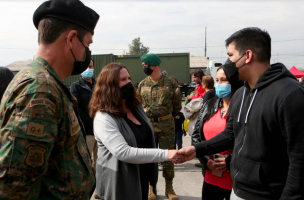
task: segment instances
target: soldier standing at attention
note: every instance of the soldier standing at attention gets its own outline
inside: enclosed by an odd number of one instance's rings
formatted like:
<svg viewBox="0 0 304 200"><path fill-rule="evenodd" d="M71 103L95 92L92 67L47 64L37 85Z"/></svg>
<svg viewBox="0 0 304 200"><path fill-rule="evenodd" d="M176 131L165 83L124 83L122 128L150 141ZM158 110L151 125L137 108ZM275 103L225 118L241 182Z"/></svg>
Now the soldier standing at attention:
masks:
<svg viewBox="0 0 304 200"><path fill-rule="evenodd" d="M38 7L33 16L34 25L38 30L38 38L39 48L33 61L16 75L8 87L3 97L0 109L0 150L1 154L0 165L0 199L56 199L60 200L73 199L90 199L95 185L95 178L90 158L83 134L84 130L78 115L76 98L72 96L68 89L63 83L65 79L71 75L79 74L87 68L91 60L91 53L89 48L99 16L95 11L87 7L80 0L51 0L43 3Z"/></svg>
<svg viewBox="0 0 304 200"><path fill-rule="evenodd" d="M179 112L181 108L181 94L176 81L162 74L159 69L159 65L161 64L161 59L155 54L151 53L142 56L141 59L144 70L148 77L141 81L138 87L138 90L142 97L144 109L154 129L155 135L156 145L158 144L160 149L174 149L175 137L175 130L174 118ZM170 162L163 162L163 176L165 179L166 185L165 192L167 197L171 200L179 200L173 189L174 168L174 164ZM150 183L149 200L157 199L156 194L156 183Z"/></svg>

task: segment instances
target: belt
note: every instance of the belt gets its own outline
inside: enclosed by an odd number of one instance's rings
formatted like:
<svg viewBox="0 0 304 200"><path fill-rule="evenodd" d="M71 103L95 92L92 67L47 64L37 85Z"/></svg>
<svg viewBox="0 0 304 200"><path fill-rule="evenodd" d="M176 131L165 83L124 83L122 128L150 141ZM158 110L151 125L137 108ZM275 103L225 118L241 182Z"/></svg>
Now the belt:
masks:
<svg viewBox="0 0 304 200"><path fill-rule="evenodd" d="M150 122L159 122L164 121L171 118L172 116L172 114L167 115L162 117L154 118L149 118Z"/></svg>

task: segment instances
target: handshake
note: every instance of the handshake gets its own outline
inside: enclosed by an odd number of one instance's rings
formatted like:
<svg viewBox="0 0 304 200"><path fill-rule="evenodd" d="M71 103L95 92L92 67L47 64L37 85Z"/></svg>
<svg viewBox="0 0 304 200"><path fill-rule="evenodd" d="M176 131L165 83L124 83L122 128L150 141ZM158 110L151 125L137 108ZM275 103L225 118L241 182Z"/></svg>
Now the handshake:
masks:
<svg viewBox="0 0 304 200"><path fill-rule="evenodd" d="M191 160L195 158L196 156L196 148L193 146L187 146L189 147L184 147L179 150L168 150L168 160L176 164L180 164Z"/></svg>

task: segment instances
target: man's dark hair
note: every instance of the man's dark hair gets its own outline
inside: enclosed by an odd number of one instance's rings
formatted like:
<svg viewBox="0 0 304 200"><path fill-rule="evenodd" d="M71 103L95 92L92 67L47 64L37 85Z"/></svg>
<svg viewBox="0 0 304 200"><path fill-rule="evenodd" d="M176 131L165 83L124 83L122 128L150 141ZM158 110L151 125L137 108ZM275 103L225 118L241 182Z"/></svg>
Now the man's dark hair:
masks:
<svg viewBox="0 0 304 200"><path fill-rule="evenodd" d="M196 77L198 77L202 79L203 76L205 75L203 71L199 69L195 70L192 74Z"/></svg>
<svg viewBox="0 0 304 200"><path fill-rule="evenodd" d="M271 38L267 31L265 29L264 31L258 28L254 27L249 27L240 30L231 35L227 40L226 38L226 47L233 43L234 44L237 51L239 51L240 55L242 55L247 51L245 50L250 50L256 55L257 59L257 61L262 62L270 62L271 54Z"/></svg>
<svg viewBox="0 0 304 200"><path fill-rule="evenodd" d="M76 30L79 38L82 41L85 35L85 34L89 32L85 29L76 24L72 23L71 22L55 18L44 18L39 22L38 29L38 43L41 44L51 44L55 42L63 32L69 29L74 30Z"/></svg>

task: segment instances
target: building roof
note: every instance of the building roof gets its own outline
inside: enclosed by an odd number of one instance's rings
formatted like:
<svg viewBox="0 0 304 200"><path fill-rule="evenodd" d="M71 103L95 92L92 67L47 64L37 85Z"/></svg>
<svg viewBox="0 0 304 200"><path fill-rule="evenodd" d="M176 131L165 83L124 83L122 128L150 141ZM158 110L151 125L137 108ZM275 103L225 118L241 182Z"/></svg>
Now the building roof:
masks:
<svg viewBox="0 0 304 200"><path fill-rule="evenodd" d="M14 72L15 71L19 71L30 63L32 60L28 60L26 61L16 61L6 66L7 68Z"/></svg>
<svg viewBox="0 0 304 200"><path fill-rule="evenodd" d="M197 67L207 67L208 65L208 61L207 57L199 57L191 56L190 59L190 68Z"/></svg>

